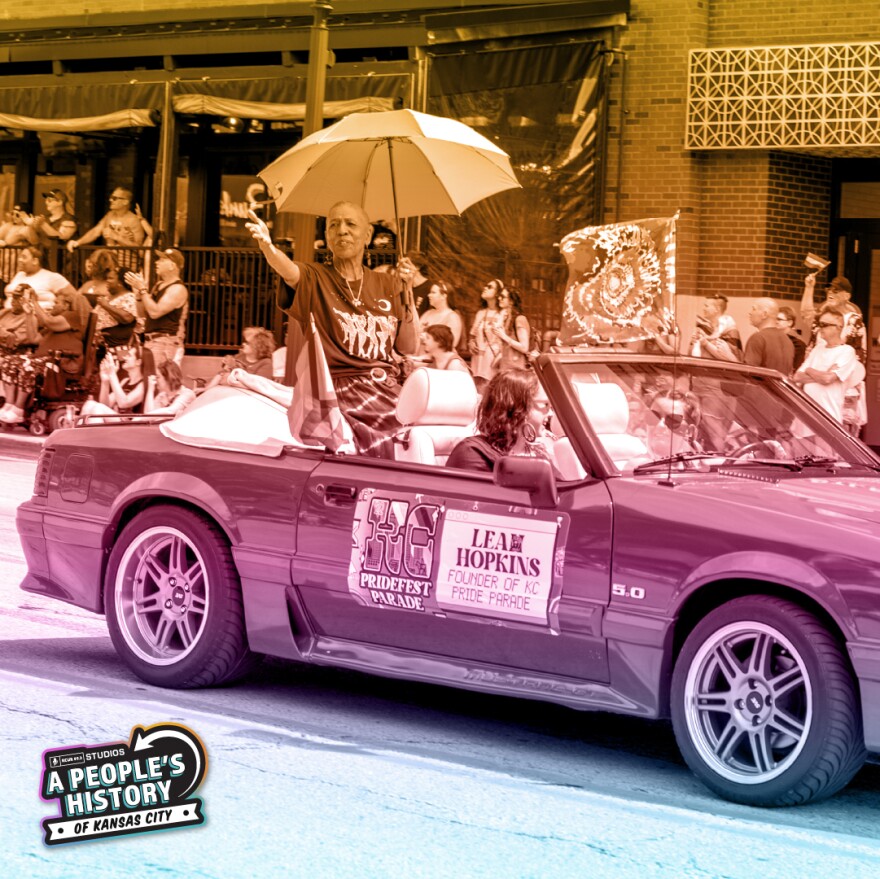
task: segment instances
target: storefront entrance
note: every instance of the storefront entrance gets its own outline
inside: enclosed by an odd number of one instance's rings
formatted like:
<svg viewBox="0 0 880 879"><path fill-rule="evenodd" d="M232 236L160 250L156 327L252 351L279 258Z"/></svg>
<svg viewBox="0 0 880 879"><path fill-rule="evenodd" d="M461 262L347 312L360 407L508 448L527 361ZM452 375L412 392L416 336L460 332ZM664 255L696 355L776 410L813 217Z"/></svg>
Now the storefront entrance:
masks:
<svg viewBox="0 0 880 879"><path fill-rule="evenodd" d="M838 272L849 278L853 285L853 301L863 310L868 334L868 353L866 385L868 420L862 438L870 445L880 448L880 169L876 160L844 160L835 163L835 202L838 206L837 215L832 225Z"/></svg>
<svg viewBox="0 0 880 879"><path fill-rule="evenodd" d="M859 290L867 293L868 306L865 312L866 323L868 331L868 355L866 384L868 419L863 438L869 445L880 446L880 227L874 231L863 233L857 239L857 252L853 254L855 264L854 283Z"/></svg>

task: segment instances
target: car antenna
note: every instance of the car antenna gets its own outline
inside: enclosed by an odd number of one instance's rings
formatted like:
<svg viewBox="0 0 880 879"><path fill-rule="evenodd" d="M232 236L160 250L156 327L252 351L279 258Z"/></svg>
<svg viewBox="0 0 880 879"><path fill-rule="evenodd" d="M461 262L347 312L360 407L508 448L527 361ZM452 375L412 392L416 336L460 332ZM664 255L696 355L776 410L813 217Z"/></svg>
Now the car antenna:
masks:
<svg viewBox="0 0 880 879"><path fill-rule="evenodd" d="M678 208L672 218L671 229L669 233L672 239L670 246L673 254L671 279L667 273L667 287L670 291L673 335L674 342L673 349L672 378L672 398L673 414L675 414L676 399L674 395L676 391L679 350L681 341L678 332L675 264L677 256L676 227L681 212ZM672 476L674 438L673 429L669 428L669 449L667 457L667 472L665 478L660 480L659 484L665 486L675 486ZM667 260L666 268L668 272L669 264Z"/></svg>

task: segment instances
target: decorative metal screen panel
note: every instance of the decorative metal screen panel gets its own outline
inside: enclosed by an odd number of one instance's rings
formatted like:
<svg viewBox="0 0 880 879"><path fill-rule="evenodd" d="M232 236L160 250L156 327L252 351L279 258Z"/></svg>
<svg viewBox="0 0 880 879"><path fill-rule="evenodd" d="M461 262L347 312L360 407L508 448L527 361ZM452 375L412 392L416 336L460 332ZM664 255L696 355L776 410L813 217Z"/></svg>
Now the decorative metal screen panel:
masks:
<svg viewBox="0 0 880 879"><path fill-rule="evenodd" d="M880 146L880 42L858 44L710 49L690 51L686 145L687 149L796 148L859 148Z"/></svg>

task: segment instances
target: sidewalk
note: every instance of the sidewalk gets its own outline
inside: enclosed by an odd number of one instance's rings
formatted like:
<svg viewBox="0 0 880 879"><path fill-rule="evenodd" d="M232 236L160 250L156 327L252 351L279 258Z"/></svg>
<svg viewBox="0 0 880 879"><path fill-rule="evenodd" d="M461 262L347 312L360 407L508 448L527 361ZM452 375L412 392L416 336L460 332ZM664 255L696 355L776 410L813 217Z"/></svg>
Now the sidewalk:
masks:
<svg viewBox="0 0 880 879"><path fill-rule="evenodd" d="M35 437L26 430L20 427L15 427L10 430L0 428L0 453L9 452L36 458L46 437ZM184 355L182 369L186 385L192 386L196 379L208 380L218 373L222 360L221 356L204 356Z"/></svg>

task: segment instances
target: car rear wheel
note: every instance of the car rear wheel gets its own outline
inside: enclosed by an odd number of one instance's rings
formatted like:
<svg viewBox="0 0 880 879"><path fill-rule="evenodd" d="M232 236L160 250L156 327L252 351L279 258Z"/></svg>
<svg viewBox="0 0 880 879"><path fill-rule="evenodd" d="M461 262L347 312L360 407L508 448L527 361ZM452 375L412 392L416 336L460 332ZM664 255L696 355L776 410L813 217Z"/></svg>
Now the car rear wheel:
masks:
<svg viewBox="0 0 880 879"><path fill-rule="evenodd" d="M148 683L164 687L189 688L218 685L244 675L256 661L246 642L240 584L227 539L213 522L193 511L169 505L154 506L137 515L121 532L110 555L105 583L105 607L110 635L116 650L132 671Z"/></svg>
<svg viewBox="0 0 880 879"><path fill-rule="evenodd" d="M672 719L679 747L690 768L711 789L728 800L755 806L795 805L827 797L845 786L862 765L866 757L857 689L842 646L816 617L792 603L767 596L751 596L731 601L706 616L689 635L676 662L672 684Z"/></svg>

